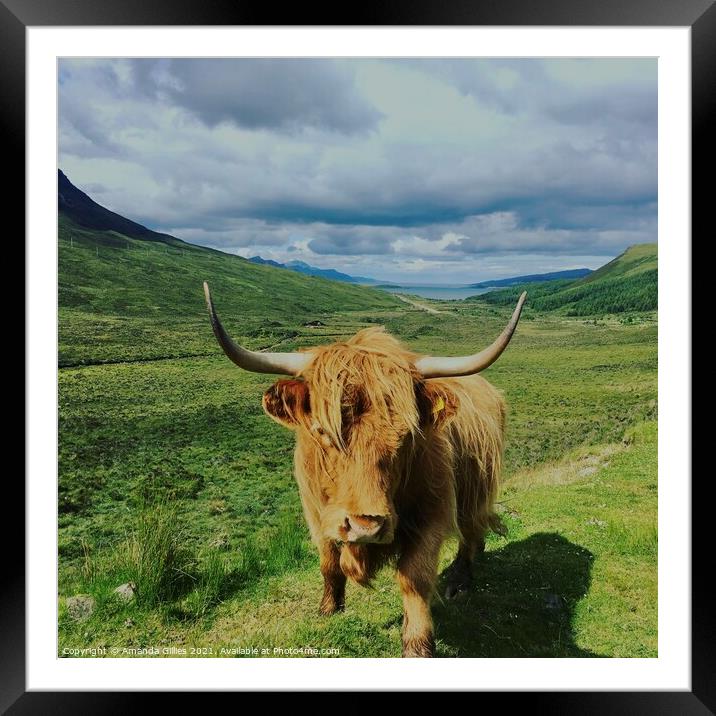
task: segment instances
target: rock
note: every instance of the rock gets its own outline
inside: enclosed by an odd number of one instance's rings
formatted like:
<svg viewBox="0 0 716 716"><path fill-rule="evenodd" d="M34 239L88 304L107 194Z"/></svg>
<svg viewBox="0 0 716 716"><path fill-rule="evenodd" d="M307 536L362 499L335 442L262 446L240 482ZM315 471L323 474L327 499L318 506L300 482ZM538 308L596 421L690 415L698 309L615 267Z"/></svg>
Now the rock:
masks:
<svg viewBox="0 0 716 716"><path fill-rule="evenodd" d="M582 468L577 472L581 476L585 476L593 474L597 472L597 467L591 466L587 466Z"/></svg>
<svg viewBox="0 0 716 716"><path fill-rule="evenodd" d="M607 526L607 522L602 520L599 520L595 518L591 518L585 522L585 524L602 528Z"/></svg>
<svg viewBox="0 0 716 716"><path fill-rule="evenodd" d="M132 600L135 596L136 588L135 583L129 582L118 586L113 592L118 595L122 601L128 602Z"/></svg>
<svg viewBox="0 0 716 716"><path fill-rule="evenodd" d="M67 611L71 618L77 621L84 621L90 617L94 610L96 604L94 598L88 595L78 595L67 598L66 603Z"/></svg>
<svg viewBox="0 0 716 716"><path fill-rule="evenodd" d="M303 326L310 327L319 327L327 325L323 322L319 320L314 320L312 321L305 322L304 321Z"/></svg>

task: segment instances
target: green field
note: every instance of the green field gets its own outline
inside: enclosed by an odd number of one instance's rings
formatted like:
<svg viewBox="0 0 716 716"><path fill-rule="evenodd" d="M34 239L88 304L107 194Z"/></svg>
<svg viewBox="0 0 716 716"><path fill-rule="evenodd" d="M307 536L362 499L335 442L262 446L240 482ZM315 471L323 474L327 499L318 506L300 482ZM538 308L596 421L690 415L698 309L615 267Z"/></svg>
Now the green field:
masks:
<svg viewBox="0 0 716 716"><path fill-rule="evenodd" d="M381 572L372 591L349 585L345 613L328 618L317 616L322 580L302 517L292 471L292 436L262 414L261 397L273 378L240 371L221 355L206 317L201 282L208 279L226 328L248 347L284 350L336 340L370 324L381 324L418 351L459 354L484 346L502 330L511 308L479 301L427 301L439 316L380 291L303 276L196 247L163 245L81 228L60 217L59 427L59 650L98 647L202 647L221 657L221 648L289 646L338 649L341 656L399 656L402 607L391 570ZM505 393L510 410L501 513L510 530L507 538L493 536L478 566L472 589L455 601L434 604L438 656L600 656L653 657L657 655L657 473L656 469L657 327L655 312L571 317L559 311L536 311L529 302L510 348L484 375ZM91 595L95 606L88 619L78 619L70 604L77 595ZM137 585L135 598L124 603L113 590L128 581ZM442 558L445 567L457 545L449 542Z"/></svg>

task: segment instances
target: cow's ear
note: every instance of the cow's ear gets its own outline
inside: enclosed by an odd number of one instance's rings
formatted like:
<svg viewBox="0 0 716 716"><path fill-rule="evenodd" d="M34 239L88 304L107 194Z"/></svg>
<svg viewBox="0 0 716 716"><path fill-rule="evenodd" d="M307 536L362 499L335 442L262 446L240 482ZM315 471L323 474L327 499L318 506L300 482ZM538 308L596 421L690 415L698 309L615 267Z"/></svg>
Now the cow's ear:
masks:
<svg viewBox="0 0 716 716"><path fill-rule="evenodd" d="M458 405L456 395L441 383L428 380L417 382L416 388L417 403L422 427L430 426L439 427L456 414Z"/></svg>
<svg viewBox="0 0 716 716"><path fill-rule="evenodd" d="M310 414L310 406L309 391L305 382L298 380L280 380L264 393L262 404L265 411L272 419L288 428L295 428L302 417Z"/></svg>

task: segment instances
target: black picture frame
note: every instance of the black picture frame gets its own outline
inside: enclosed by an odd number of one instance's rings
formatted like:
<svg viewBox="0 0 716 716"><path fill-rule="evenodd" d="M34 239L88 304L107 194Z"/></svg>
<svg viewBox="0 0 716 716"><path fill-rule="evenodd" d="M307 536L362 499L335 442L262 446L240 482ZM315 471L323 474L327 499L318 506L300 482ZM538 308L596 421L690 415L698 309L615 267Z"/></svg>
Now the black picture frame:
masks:
<svg viewBox="0 0 716 716"><path fill-rule="evenodd" d="M399 1L352 6L344 17L343 8L308 7L298 4L281 7L281 23L275 23L276 9L261 3L239 0L215 0L201 3L189 0L101 0L0 0L0 126L3 138L4 174L13 178L4 190L3 205L15 207L16 235L24 235L25 175L25 60L26 28L35 26L188 25L396 25L585 26L676 26L691 27L692 111L692 235L701 228L705 233L707 208L712 203L708 178L714 159L711 127L716 101L716 13L714 0L602 0L503 0L499 3L459 0L446 4ZM503 710L520 702L530 709L549 713L616 714L695 714L716 713L716 624L707 587L713 561L708 527L707 504L708 480L692 482L692 680L689 692L602 692L516 693L499 694ZM12 571L6 573L0 593L0 633L3 637L0 653L0 714L121 712L160 695L125 692L25 692L25 560L19 560ZM18 504L24 504L24 489L11 503L19 516ZM490 708L487 703L495 695L481 694L479 708ZM301 709L309 702L299 699L292 702L292 708ZM193 700L182 694L183 705L188 711ZM22 534L22 518L14 534ZM678 476L686 482L691 475Z"/></svg>

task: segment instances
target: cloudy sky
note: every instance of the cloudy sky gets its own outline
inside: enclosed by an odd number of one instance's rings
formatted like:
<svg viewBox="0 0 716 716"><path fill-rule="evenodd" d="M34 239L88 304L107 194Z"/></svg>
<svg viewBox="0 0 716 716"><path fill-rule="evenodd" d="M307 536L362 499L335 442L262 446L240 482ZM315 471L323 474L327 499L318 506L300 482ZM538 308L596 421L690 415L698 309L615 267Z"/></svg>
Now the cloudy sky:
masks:
<svg viewBox="0 0 716 716"><path fill-rule="evenodd" d="M403 283L465 283L495 277L601 265L630 245L657 239L657 60L410 59L400 60L246 59L110 60L66 59L59 66L59 164L73 183L106 207L154 229L197 243L248 257L257 255L281 261L296 259L318 266Z"/></svg>

